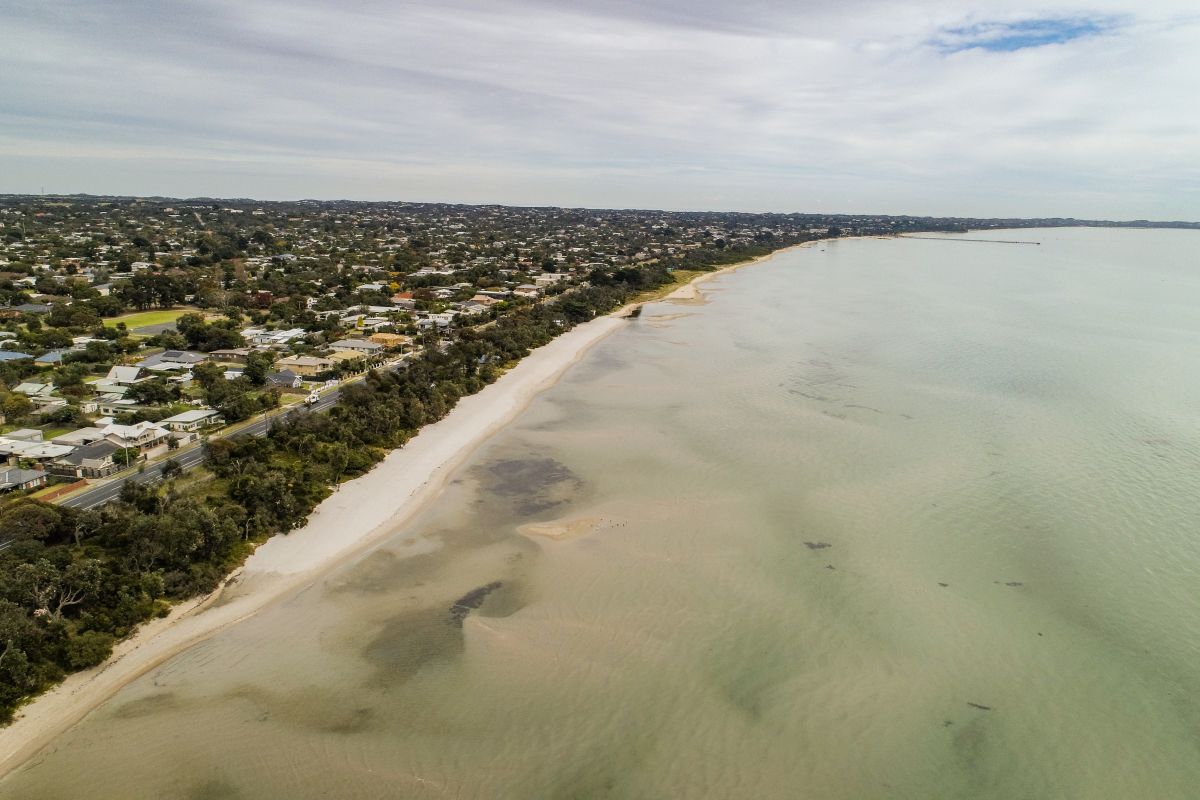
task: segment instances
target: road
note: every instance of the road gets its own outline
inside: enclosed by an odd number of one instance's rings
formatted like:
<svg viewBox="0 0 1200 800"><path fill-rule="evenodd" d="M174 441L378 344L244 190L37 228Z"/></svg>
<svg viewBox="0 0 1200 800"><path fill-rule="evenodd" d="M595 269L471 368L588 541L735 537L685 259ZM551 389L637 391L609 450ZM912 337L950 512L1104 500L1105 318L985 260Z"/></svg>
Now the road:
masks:
<svg viewBox="0 0 1200 800"><path fill-rule="evenodd" d="M89 509L104 505L118 498L125 483L153 484L162 480L162 466L168 459L147 464L142 471L109 481L63 499L58 504L67 507ZM317 402L310 406L298 406L286 412L273 414L250 422L227 436L233 438L244 436L266 436L275 421L294 413L320 413L328 410L338 402L342 389L337 388L321 396ZM170 458L177 462L185 471L194 468L206 459L205 443L199 442L177 450L170 454ZM407 357L380 368L384 370L395 370L407 362Z"/></svg>

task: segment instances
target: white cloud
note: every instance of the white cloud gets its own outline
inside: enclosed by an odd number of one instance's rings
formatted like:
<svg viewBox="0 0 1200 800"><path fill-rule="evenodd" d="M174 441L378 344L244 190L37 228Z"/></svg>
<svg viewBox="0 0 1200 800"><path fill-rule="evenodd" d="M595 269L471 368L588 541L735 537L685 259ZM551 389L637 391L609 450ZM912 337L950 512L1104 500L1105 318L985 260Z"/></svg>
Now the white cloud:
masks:
<svg viewBox="0 0 1200 800"><path fill-rule="evenodd" d="M590 3L579 0L414 0L410 2L78 2L63 4L9 0L0 17L11 42L0 61L0 190L276 197L391 198L574 205L1200 219L1200 111L1191 100L1200 88L1200 31L1185 5L1168 0L1132 8L1105 0L1085 8L1063 3L1031 13L1015 2L849 3L836 8L771 0L719 3L684 0ZM1098 20L1095 31L1009 51L971 45L1034 30L1038 20Z"/></svg>

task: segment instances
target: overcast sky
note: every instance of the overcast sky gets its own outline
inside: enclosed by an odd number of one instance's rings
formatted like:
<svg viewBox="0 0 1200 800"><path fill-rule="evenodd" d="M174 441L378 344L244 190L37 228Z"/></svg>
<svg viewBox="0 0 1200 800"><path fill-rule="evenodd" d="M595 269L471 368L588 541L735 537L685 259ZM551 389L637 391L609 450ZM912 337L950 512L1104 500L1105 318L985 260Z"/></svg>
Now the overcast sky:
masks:
<svg viewBox="0 0 1200 800"><path fill-rule="evenodd" d="M0 0L0 192L381 199L604 207L1179 219L1200 220L1200 14L1194 0L1044 1L1035 6L1009 0L737 0L188 0Z"/></svg>

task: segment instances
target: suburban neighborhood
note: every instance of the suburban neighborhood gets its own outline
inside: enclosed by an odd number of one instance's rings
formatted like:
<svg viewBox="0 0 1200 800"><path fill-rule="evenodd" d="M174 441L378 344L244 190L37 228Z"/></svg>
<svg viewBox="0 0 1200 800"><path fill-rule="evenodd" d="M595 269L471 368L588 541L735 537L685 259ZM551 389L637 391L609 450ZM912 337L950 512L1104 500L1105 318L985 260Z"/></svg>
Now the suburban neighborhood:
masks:
<svg viewBox="0 0 1200 800"><path fill-rule="evenodd" d="M487 327L516 308L552 302L561 295L624 270L657 264L686 267L702 253L769 247L840 232L893 232L915 223L880 219L838 220L798 216L464 207L398 203L253 203L95 198L0 198L0 451L10 470L0 492L44 495L57 502L71 494L54 486L78 488L170 458L177 450L228 432L233 425L276 412L375 368L398 364L427 348L444 348L468 331Z"/></svg>

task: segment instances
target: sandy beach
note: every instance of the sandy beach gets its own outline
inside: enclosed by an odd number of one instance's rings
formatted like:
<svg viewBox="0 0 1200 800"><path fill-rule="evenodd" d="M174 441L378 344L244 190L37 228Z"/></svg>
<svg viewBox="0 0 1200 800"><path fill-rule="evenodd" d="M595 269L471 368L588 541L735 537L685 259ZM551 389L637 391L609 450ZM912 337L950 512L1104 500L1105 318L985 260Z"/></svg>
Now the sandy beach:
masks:
<svg viewBox="0 0 1200 800"><path fill-rule="evenodd" d="M447 476L481 444L520 413L536 395L548 388L595 344L623 325L634 308L650 301L704 302L696 284L774 257L775 253L698 276L660 298L638 302L579 326L533 352L486 389L461 400L445 418L422 429L405 447L393 451L369 473L343 485L316 508L303 528L269 539L213 594L177 605L169 616L144 624L135 635L118 644L112 656L102 666L69 676L62 684L25 706L12 724L0 730L0 777L18 767L127 684L169 658L320 578L327 570L377 544L425 506L443 488Z"/></svg>

